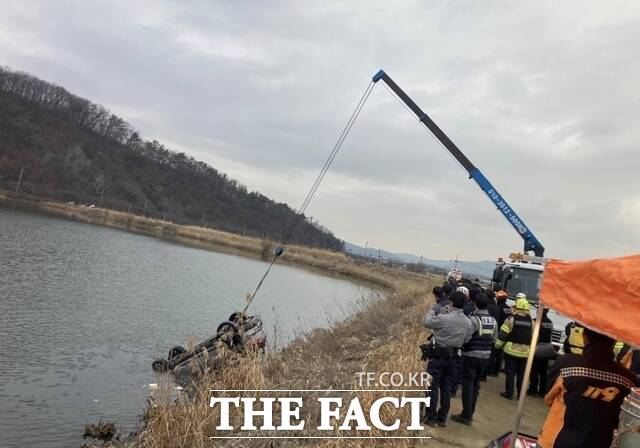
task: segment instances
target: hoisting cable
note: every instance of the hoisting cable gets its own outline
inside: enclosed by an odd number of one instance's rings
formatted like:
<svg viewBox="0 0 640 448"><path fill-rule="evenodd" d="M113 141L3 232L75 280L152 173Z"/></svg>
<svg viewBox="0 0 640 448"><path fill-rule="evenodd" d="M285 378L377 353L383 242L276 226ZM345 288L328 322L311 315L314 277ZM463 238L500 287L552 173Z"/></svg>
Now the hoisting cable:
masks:
<svg viewBox="0 0 640 448"><path fill-rule="evenodd" d="M257 294L273 266L284 252L283 246L287 244L301 221L307 208L342 146L364 106L375 84L371 81L357 104L328 157L296 214L289 225L281 241L274 251L274 255L265 272L258 283L254 291L249 297L245 306L242 312L244 315Z"/></svg>

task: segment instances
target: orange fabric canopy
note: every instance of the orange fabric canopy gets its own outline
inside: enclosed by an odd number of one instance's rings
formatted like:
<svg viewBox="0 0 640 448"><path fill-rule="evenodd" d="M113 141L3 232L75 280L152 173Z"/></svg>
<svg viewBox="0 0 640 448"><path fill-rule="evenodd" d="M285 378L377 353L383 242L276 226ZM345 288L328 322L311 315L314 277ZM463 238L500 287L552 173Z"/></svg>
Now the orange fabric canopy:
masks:
<svg viewBox="0 0 640 448"><path fill-rule="evenodd" d="M576 262L553 260L545 265L540 294L541 301L547 306L566 316L575 320L592 329L629 344L640 345L640 255L609 259L600 259Z"/></svg>

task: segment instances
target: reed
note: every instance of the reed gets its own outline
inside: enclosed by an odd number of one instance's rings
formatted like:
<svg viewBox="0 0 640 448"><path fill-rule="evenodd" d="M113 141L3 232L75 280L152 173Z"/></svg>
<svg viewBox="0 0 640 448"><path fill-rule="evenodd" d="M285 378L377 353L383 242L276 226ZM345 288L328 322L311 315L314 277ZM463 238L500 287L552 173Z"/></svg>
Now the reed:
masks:
<svg viewBox="0 0 640 448"><path fill-rule="evenodd" d="M237 254L270 261L277 242L222 231L204 227L180 225L170 222L103 208L89 207L48 200L24 194L18 194L0 190L0 206L25 209L80 222L120 229L212 250ZM363 281L394 289L400 278L411 281L419 281L425 277L421 275L387 268L378 264L358 262L342 253L294 245L287 245L281 262L314 269Z"/></svg>
<svg viewBox="0 0 640 448"><path fill-rule="evenodd" d="M336 439L318 440L293 439L284 441L246 440L216 440L209 437L216 435L215 424L218 420L217 409L209 408L210 389L357 389L355 373L363 371L402 372L407 378L411 372L420 372L425 368L419 357L418 345L424 338L424 333L420 331L420 319L427 307L426 292L429 285L406 282L388 295L361 303L348 318L326 329L317 329L293 341L280 352L265 355L249 354L242 356L229 353L225 355L224 368L206 375L197 383L190 398L183 398L173 401L153 401L147 411L144 426L138 438L138 446L146 448L166 448L230 446L256 447L271 446L370 446L371 440ZM314 396L304 404L305 418L312 422L319 422L319 410ZM375 399L384 396L383 392L356 394L366 410ZM375 446L409 446L410 440L391 439L383 440L378 439ZM388 410L383 408L382 419L388 421L395 419ZM340 394L346 402L355 397L355 393ZM309 429L294 435L315 434L313 424ZM270 396L269 393L252 393L246 396ZM385 436L383 432L374 430L368 435ZM399 430L394 435L414 435ZM232 419L232 424L237 427L243 423ZM408 414L403 417L408 422Z"/></svg>
<svg viewBox="0 0 640 448"><path fill-rule="evenodd" d="M219 441L209 439L215 432L216 415L209 406L210 389L355 389L356 372L402 372L407 375L425 368L420 360L418 346L426 338L419 322L429 306L431 286L442 279L389 268L379 264L357 261L340 253L306 247L289 245L281 258L282 262L355 279L384 287L385 293L373 299L362 300L339 322L334 322L329 328L313 330L295 339L281 350L263 355L226 353L223 357L224 368L207 374L190 390L176 399L167 382L149 401L138 437L128 443L145 448L174 448L225 446L363 446L371 444L371 440L314 440L294 439L281 443L261 440ZM29 197L0 191L0 205L27 209L81 222L122 229L208 249L235 253L256 258L270 259L278 243L197 226L185 226L108 209L92 208ZM376 440L376 445L409 446L407 439ZM363 407L367 407L383 393L359 394ZM309 419L317 421L318 409L305 404ZM355 395L347 394L342 397L347 402ZM373 431L371 435L384 435Z"/></svg>

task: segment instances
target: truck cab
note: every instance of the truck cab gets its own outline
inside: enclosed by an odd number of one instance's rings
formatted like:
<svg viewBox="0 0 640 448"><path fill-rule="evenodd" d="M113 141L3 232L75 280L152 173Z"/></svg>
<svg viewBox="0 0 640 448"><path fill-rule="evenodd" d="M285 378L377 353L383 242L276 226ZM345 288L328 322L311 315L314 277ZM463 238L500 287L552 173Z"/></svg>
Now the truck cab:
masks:
<svg viewBox="0 0 640 448"><path fill-rule="evenodd" d="M510 254L511 261L505 261L499 258L493 273L492 286L495 291L502 290L508 293L507 304L514 306L516 294L523 292L531 305L531 317L535 318L539 297L539 292L546 259L542 258L519 254ZM553 310L549 310L548 316L553 323L552 342L558 353L563 353L563 345L565 337L565 326L571 321Z"/></svg>

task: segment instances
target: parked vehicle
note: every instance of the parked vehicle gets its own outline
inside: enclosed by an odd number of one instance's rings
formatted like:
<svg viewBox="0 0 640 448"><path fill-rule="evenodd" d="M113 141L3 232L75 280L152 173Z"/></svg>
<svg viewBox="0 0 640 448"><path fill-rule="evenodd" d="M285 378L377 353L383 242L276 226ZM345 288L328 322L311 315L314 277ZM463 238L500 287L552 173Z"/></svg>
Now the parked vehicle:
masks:
<svg viewBox="0 0 640 448"><path fill-rule="evenodd" d="M513 305L517 294L521 292L525 294L531 305L531 317L535 317L539 300L539 292L546 259L540 257L525 255L518 253L511 253L509 262L499 258L493 273L492 286L494 290L503 290L509 294L508 304ZM570 320L550 309L548 316L554 324L552 335L552 343L557 352L563 353L563 346L565 338L565 327Z"/></svg>

